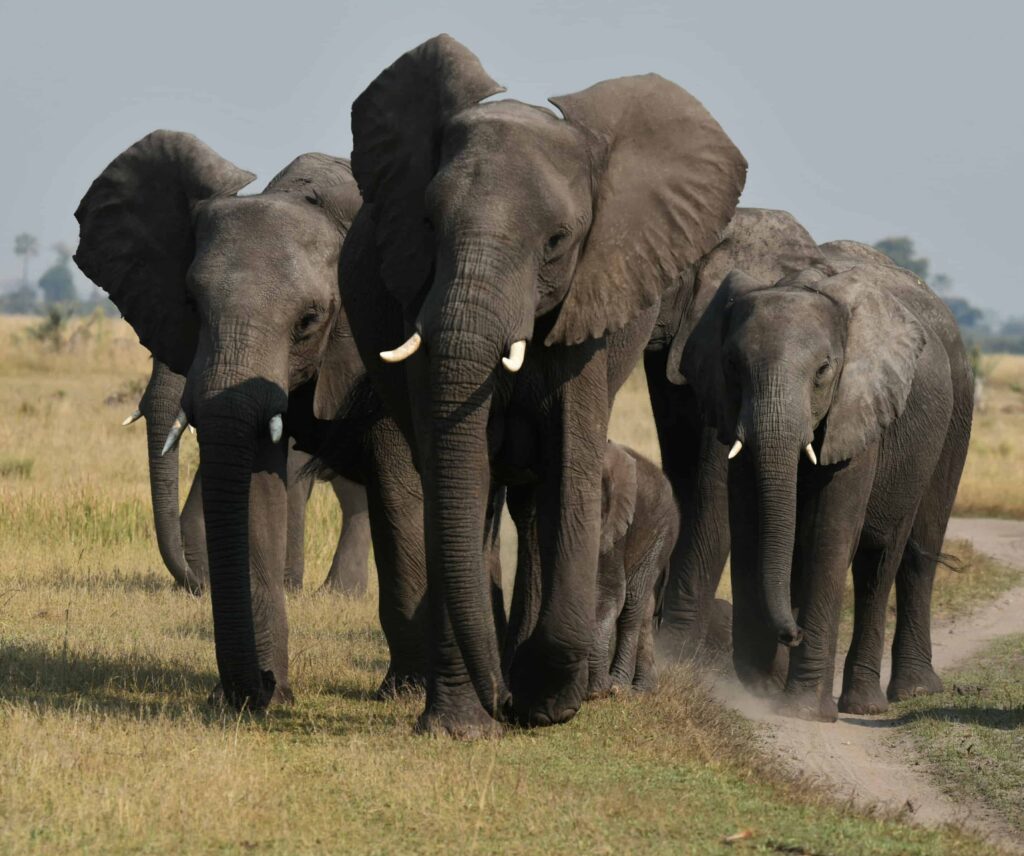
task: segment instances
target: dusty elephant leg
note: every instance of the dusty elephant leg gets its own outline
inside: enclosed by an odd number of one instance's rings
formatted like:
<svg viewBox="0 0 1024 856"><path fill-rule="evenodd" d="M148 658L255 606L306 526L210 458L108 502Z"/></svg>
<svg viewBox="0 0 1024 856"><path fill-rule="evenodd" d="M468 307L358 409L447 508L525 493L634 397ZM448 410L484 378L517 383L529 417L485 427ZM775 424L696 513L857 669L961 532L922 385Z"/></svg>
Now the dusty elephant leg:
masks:
<svg viewBox="0 0 1024 856"><path fill-rule="evenodd" d="M312 456L294 449L294 441L289 437L288 444L288 505L286 527L286 544L285 587L293 591L301 591L303 586L305 561L305 531L306 509L313 487L314 477L302 471Z"/></svg>
<svg viewBox="0 0 1024 856"><path fill-rule="evenodd" d="M359 597L365 595L368 582L371 530L366 488L341 476L331 479L331 485L342 510L342 528L329 573L322 587L323 590Z"/></svg>
<svg viewBox="0 0 1024 856"><path fill-rule="evenodd" d="M674 548L666 581L656 647L666 663L702 657L712 604L729 552L728 473L726 452L717 439L715 432L702 426L692 388L669 383L665 370L666 352L645 353L644 362L650 398L658 433L663 468L673 488L681 512L679 537Z"/></svg>
<svg viewBox="0 0 1024 856"><path fill-rule="evenodd" d="M285 593L285 566L287 546L286 522L288 507L288 498L285 448L265 440L260 442L257 448L250 491L249 520L252 605L257 653L260 670L272 670L276 684L271 703L289 703L294 700L288 674L288 627Z"/></svg>
<svg viewBox="0 0 1024 856"><path fill-rule="evenodd" d="M737 678L753 694L763 696L774 694L783 688L784 672L777 666L778 645L776 633L767 618L761 599L758 572L757 513L754 488L750 468L740 461L729 470L729 509L732 544L731 577L733 604L732 627L732 659Z"/></svg>
<svg viewBox="0 0 1024 856"><path fill-rule="evenodd" d="M404 692L420 690L426 682L428 669L429 625L423 527L423 503L419 479L405 440L391 420L383 418L371 428L367 445L366 496L378 578L380 620L390 653L389 667L377 692L378 698L387 698Z"/></svg>
<svg viewBox="0 0 1024 856"><path fill-rule="evenodd" d="M654 619L650 617L644 621L640 632L635 669L632 686L635 692L654 692L657 686L657 676L655 662ZM655 601L653 593L648 601L647 614L651 616L655 607Z"/></svg>
<svg viewBox="0 0 1024 856"><path fill-rule="evenodd" d="M180 525L183 549L186 561L193 574L200 580L204 590L209 584L209 566L207 557L205 524L202 497L201 471L197 469L180 517Z"/></svg>

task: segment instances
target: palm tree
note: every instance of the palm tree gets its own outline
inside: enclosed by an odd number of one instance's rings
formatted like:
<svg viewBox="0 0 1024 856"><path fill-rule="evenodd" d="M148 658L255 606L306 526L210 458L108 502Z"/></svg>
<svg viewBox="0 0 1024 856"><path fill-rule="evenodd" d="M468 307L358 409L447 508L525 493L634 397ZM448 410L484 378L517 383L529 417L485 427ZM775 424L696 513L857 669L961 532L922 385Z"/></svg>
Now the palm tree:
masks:
<svg viewBox="0 0 1024 856"><path fill-rule="evenodd" d="M15 254L23 257L23 284L28 287L28 264L30 258L38 255L38 241L36 237L27 233L23 233L16 236L15 241Z"/></svg>

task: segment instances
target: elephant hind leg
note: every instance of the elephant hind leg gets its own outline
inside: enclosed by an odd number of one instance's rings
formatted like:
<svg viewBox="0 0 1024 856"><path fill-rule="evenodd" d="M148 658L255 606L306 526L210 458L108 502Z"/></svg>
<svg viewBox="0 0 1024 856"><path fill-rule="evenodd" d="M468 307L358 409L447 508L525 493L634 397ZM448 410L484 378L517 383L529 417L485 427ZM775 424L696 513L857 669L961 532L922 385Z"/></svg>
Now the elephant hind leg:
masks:
<svg viewBox="0 0 1024 856"><path fill-rule="evenodd" d="M342 527L330 569L321 589L360 598L367 593L371 536L367 494L365 487L341 476L337 476L330 482L342 512Z"/></svg>

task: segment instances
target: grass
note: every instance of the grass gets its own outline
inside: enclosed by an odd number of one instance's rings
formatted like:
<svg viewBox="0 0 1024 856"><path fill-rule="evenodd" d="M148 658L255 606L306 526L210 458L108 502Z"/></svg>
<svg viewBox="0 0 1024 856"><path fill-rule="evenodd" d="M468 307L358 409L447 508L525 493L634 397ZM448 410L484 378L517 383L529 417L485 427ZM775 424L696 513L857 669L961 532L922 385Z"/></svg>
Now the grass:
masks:
<svg viewBox="0 0 1024 856"><path fill-rule="evenodd" d="M947 689L943 694L910 700L899 707L907 730L936 775L936 779L955 798L967 797L985 804L1006 821L1024 839L1024 635L999 640L946 681Z"/></svg>
<svg viewBox="0 0 1024 856"><path fill-rule="evenodd" d="M6 854L66 852L141 853L188 852L544 852L717 853L749 848L760 852L919 854L976 851L979 843L955 830L923 830L839 805L771 772L744 721L719 707L685 675L668 675L656 696L591 703L568 725L469 745L419 737L410 733L421 699L382 704L369 699L384 670L386 653L373 599L352 600L303 594L290 598L292 675L299 702L264 717L225 715L204 702L216 679L209 602L171 589L151 532L143 429L119 427L149 375L147 357L123 322L97 323L56 350L25 335L24 322L1 318L0 328L0 461L32 461L26 472L0 479L0 851ZM336 504L328 490L317 489L310 511L307 544L308 585L315 587L329 566L339 522ZM630 407L641 387L634 378L614 423L632 444L650 453L654 431ZM186 433L181 449L187 476L196 463L196 443ZM730 847L723 837L748 830L751 836Z"/></svg>

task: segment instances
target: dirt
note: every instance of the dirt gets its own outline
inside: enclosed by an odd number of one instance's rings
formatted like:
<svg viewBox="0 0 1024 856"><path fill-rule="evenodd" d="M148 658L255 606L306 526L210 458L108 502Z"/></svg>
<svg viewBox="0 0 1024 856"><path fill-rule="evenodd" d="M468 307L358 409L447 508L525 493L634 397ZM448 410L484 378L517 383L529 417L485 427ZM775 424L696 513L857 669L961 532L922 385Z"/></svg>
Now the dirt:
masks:
<svg viewBox="0 0 1024 856"><path fill-rule="evenodd" d="M946 796L928 775L912 746L899 732L898 720L885 716L873 717L841 714L837 723L817 723L778 716L767 709L765 703L746 694L735 682L719 684L717 694L727 703L764 727L763 734L770 748L788 760L794 770L824 784L838 796L858 803L904 813L909 821L929 826L953 823L977 833L1013 852L1024 852L1021 842L997 817L983 807ZM1024 584L967 616L933 626L933 665L940 676L1001 636L1024 632ZM1024 522L980 518L951 520L947 537L970 540L976 549L1024 572ZM888 681L888 658L883 664L883 689ZM837 664L836 693L841 679L841 659Z"/></svg>

